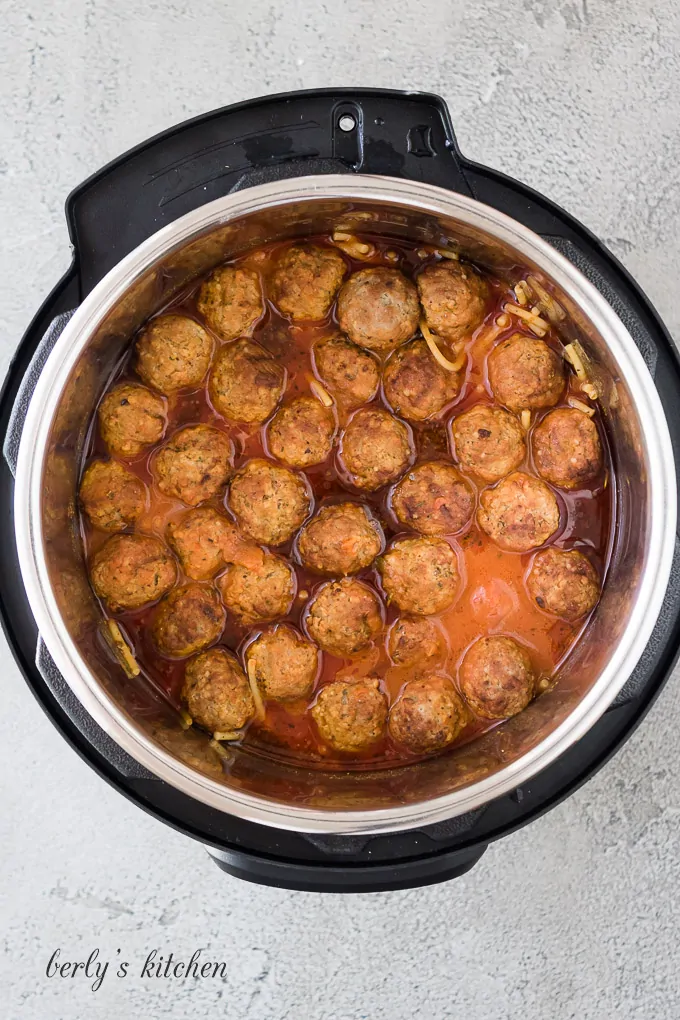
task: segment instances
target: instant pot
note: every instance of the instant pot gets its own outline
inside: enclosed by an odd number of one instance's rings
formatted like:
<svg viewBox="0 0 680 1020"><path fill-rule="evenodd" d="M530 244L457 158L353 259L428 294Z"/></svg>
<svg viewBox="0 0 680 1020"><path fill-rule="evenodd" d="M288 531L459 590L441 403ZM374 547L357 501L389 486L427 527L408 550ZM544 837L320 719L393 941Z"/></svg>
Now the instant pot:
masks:
<svg viewBox="0 0 680 1020"><path fill-rule="evenodd" d="M531 189L461 157L443 100L431 95L370 90L326 90L277 96L218 110L155 137L103 169L74 191L66 204L74 261L30 324L10 367L0 406L4 459L0 467L0 502L12 526L0 534L0 600L6 636L29 685L61 733L100 775L141 807L204 844L222 869L251 881L305 890L360 891L410 887L450 879L472 868L490 842L531 821L577 788L618 749L646 712L672 668L680 642L680 580L676 506L680 375L676 350L649 301L613 256L579 223ZM389 770L337 773L278 764L236 748L220 760L202 733L183 730L177 713L144 677L127 678L97 626L99 611L87 582L74 510L80 457L97 401L135 329L203 272L236 253L279 239L342 229L359 232L451 248L500 274L528 271L564 310L555 329L582 354L582 368L598 391L615 465L616 536L601 603L551 689L522 713L472 743L428 761Z"/></svg>

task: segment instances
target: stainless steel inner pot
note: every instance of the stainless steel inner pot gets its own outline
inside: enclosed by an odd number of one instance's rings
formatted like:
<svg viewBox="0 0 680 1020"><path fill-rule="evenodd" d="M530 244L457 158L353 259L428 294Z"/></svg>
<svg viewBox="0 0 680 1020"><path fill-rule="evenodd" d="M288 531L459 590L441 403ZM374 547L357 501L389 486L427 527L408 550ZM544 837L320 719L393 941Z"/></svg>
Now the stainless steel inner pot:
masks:
<svg viewBox="0 0 680 1020"><path fill-rule="evenodd" d="M608 304L579 271L542 239L509 217L466 197L430 186L384 177L341 175L297 178L237 192L197 209L152 236L116 266L85 299L61 335L42 372L30 404L21 441L15 492L15 521L20 564L32 612L52 658L84 708L118 745L154 774L195 799L230 814L275 827L305 831L354 833L403 830L462 814L514 789L545 768L586 732L605 711L632 672L651 634L669 577L676 524L675 470L668 428L653 381L627 330ZM421 764L375 772L334 773L280 765L237 748L222 763L200 733L182 731L176 716L139 680L128 680L99 633L100 613L88 584L75 511L78 465L94 408L132 333L192 279L229 257L274 240L330 231L338 224L394 238L450 246L501 276L516 265L535 275L568 312L559 330L565 343L578 339L587 356L589 375L597 384L616 467L616 536L601 603L560 673L558 684L519 715L467 746Z"/></svg>

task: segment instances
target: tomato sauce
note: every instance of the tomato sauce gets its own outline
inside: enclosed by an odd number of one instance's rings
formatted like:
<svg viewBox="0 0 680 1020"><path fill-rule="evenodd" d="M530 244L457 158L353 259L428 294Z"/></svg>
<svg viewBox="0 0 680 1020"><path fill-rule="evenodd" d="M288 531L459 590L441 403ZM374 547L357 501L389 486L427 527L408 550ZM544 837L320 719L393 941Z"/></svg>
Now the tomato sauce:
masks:
<svg viewBox="0 0 680 1020"><path fill-rule="evenodd" d="M447 644L447 663L438 669L457 683L457 670L467 648L479 637L501 633L515 638L528 648L538 676L552 682L587 621L569 624L540 610L526 590L525 578L533 552L523 555L500 549L477 525L474 516L462 533L448 539L457 555L461 577L459 598L439 619ZM343 755L325 746L318 738L309 709L321 686L343 677L378 676L391 704L414 670L393 666L386 651L387 634L399 611L387 605L384 639L354 659L338 659L324 652L317 688L311 702L266 703L266 719L250 723L241 743L252 752L288 762L346 769L390 767L402 760L413 761L415 756L394 745L388 736L364 754ZM486 357L496 343L516 332L534 336L516 317L502 330L496 323L506 301L516 301L512 287L521 277L519 271L504 282L485 274L492 293L486 318L468 342L466 378L458 398L434 420L412 425L418 461L433 457L451 457L448 426L452 417L480 400L493 400L486 372ZM584 549L603 579L611 550L614 521L612 463L598 410L595 416L604 449L604 469L594 488L575 492L554 489L561 511L560 529L549 544ZM337 329L332 312L324 323L293 325L270 304L254 331L254 339L287 367L287 387L284 400L309 392L314 377L310 352L314 343ZM185 662L163 658L150 639L154 606L115 615L130 643L147 682L179 711ZM245 427L227 422L213 410L205 387L168 398L168 436L181 426L205 422L226 432L235 443L235 470L251 457L269 457L262 426ZM355 499L367 504L382 524L387 543L406 532L391 511L388 488L366 495L343 485L333 454L327 462L305 471L313 491L316 510L329 503ZM187 512L187 506L160 493L151 472L153 449L126 463L150 487L150 505L135 529L164 539L168 522ZM351 272L372 265L396 266L408 275L440 257L434 252L367 235L361 237L375 249L372 257L360 261L345 257ZM297 596L287 620L300 628L309 597L328 579L309 573L292 559L297 578ZM240 656L263 627L243 628L229 615L220 642ZM257 269L265 283L271 262L283 246L278 243L233 261ZM199 280L161 311L175 311L201 321L196 305ZM93 529L83 515L80 526L88 560L109 535ZM499 723L474 718L453 746L466 743ZM131 364L132 345L109 383L137 380ZM94 421L84 461L107 452ZM357 575L382 593L378 571L371 567ZM561 404L565 405L570 392L582 398L573 376ZM529 432L527 461L517 469L533 472ZM484 486L462 472L477 496ZM275 551L293 558L292 542ZM545 340L559 350L557 339L550 331ZM539 423L545 411L533 415L532 429ZM329 239L315 237L315 244L328 245ZM223 512L223 499L210 501ZM179 584L187 581L180 571Z"/></svg>

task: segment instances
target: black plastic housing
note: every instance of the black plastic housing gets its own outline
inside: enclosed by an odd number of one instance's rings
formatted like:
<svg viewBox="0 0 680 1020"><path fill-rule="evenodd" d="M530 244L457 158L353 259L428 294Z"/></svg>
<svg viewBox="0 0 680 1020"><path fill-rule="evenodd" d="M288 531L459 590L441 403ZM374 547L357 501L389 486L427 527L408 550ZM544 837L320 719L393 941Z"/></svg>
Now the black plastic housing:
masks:
<svg viewBox="0 0 680 1020"><path fill-rule="evenodd" d="M465 160L459 153L446 104L438 96L377 90L338 89L273 96L221 109L173 128L120 157L78 187L67 200L67 219L74 250L73 264L37 312L14 356L0 398L0 439L4 443L14 402L34 353L55 316L76 306L116 262L152 233L192 209L236 189L286 177L333 172L386 174L429 183L467 194L511 216L550 241L591 279L626 323L653 375L671 428L676 464L680 462L680 369L677 353L655 310L624 268L587 229L543 196L493 170ZM527 785L473 813L416 831L361 837L314 836L271 829L227 816L192 800L144 771L122 753L87 715L57 673L36 665L37 630L25 596L11 527L0 531L0 612L5 633L22 672L41 705L68 742L113 787L161 820L204 843L222 869L247 880L288 888L340 892L397 889L443 881L468 871L491 842L532 821L578 788L622 745L652 704L674 664L680 644L680 571L675 568L658 625L638 667L612 707L581 741ZM6 520L13 517L13 478L6 461L0 462L0 508Z"/></svg>

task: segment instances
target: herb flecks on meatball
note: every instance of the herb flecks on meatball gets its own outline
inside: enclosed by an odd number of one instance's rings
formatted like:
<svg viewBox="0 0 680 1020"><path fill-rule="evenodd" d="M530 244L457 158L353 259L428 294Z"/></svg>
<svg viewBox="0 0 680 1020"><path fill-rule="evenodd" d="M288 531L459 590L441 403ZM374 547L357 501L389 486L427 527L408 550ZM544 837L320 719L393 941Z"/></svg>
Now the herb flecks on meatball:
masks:
<svg viewBox="0 0 680 1020"><path fill-rule="evenodd" d="M342 287L338 296L337 313L341 329L351 340L360 346L384 354L410 339L418 329L420 309L416 287L398 270L384 267L365 268L353 274Z"/></svg>
<svg viewBox="0 0 680 1020"><path fill-rule="evenodd" d="M570 622L575 622L589 613L596 605L600 595L600 585L597 573L585 555L577 550L567 551L551 548L536 553L527 580L527 587L532 598L540 608Z"/></svg>
<svg viewBox="0 0 680 1020"><path fill-rule="evenodd" d="M431 615L441 613L452 605L457 599L460 579L456 555L449 544L441 539L430 537L397 539L379 561L383 587L390 601L397 605L401 610L418 615Z"/></svg>
<svg viewBox="0 0 680 1020"><path fill-rule="evenodd" d="M401 347L393 353L385 366L383 377L385 396L395 412L411 422L424 421L437 415L457 398L461 388L462 376L461 372L445 370L433 356L424 340L416 340Z"/></svg>
<svg viewBox="0 0 680 1020"><path fill-rule="evenodd" d="M166 403L163 397L141 385L133 383L122 383L113 387L106 395L99 406L98 412L100 433L109 451L113 454L129 459L134 458L162 438L167 424L166 411Z"/></svg>
<svg viewBox="0 0 680 1020"><path fill-rule="evenodd" d="M501 548L515 552L525 552L543 545L560 527L560 513L558 503L552 490L541 480L522 472L513 472L494 487L486 489L481 494L477 517L478 525Z"/></svg>
<svg viewBox="0 0 680 1020"><path fill-rule="evenodd" d="M262 632L248 647L246 653L247 669L253 676L264 698L283 702L310 697L319 671L319 651L317 647L293 627L287 624L279 624Z"/></svg>
<svg viewBox="0 0 680 1020"><path fill-rule="evenodd" d="M215 270L201 286L198 298L198 310L209 327L223 340L229 341L250 333L264 311L264 304L258 274L251 269L229 266L223 266Z"/></svg>
<svg viewBox="0 0 680 1020"><path fill-rule="evenodd" d="M489 297L489 289L487 283L473 267L463 262L446 260L426 267L417 277L417 286L427 325L431 331L452 345L456 345L468 338L481 323L485 314Z"/></svg>
<svg viewBox="0 0 680 1020"><path fill-rule="evenodd" d="M231 479L228 496L228 504L245 534L265 545L278 546L289 540L303 523L311 509L312 503L307 484L301 476L286 468L272 463L262 458L254 458L246 463Z"/></svg>
<svg viewBox="0 0 680 1020"><path fill-rule="evenodd" d="M123 465L114 460L102 460L98 459L91 462L84 472L79 491L80 502L93 527L106 531L122 531L134 525L146 508L148 497L147 487L140 478Z"/></svg>
<svg viewBox="0 0 680 1020"><path fill-rule="evenodd" d="M467 652L461 666L459 678L461 692L473 711L479 716L490 719L502 719L511 717L526 708L534 694L535 676L530 657L527 651L513 639L505 636L492 636L477 640Z"/></svg>
<svg viewBox="0 0 680 1020"><path fill-rule="evenodd" d="M384 734L387 717L387 699L381 690L377 679L371 678L351 683L337 681L323 687L312 710L312 715L322 739L336 750L347 753L364 751L379 741Z"/></svg>
<svg viewBox="0 0 680 1020"><path fill-rule="evenodd" d="M370 566L383 547L384 539L381 527L369 511L358 503L341 503L324 507L305 525L298 539L298 551L303 565L316 573L340 576L354 574Z"/></svg>
<svg viewBox="0 0 680 1020"><path fill-rule="evenodd" d="M539 473L546 481L563 488L570 489L583 488L595 480L602 469L602 447L596 426L590 417L582 411L572 408L559 408L548 413L534 430L532 440L534 462Z"/></svg>
<svg viewBox="0 0 680 1020"><path fill-rule="evenodd" d="M374 491L397 479L409 465L414 455L413 441L407 426L382 408L369 406L356 412L348 423L341 440L339 454L341 463L354 487L366 491Z"/></svg>
<svg viewBox="0 0 680 1020"><path fill-rule="evenodd" d="M376 593L367 585L353 578L347 578L340 581L328 582L318 591L309 604L306 619L307 630L311 637L323 650L340 657L354 656L369 646L374 639L382 632L383 624L382 606Z"/></svg>
<svg viewBox="0 0 680 1020"><path fill-rule="evenodd" d="M282 313L294 321L321 320L327 316L346 271L345 261L336 249L321 247L309 244L297 244L285 250L276 263L271 281L271 291L272 299Z"/></svg>
<svg viewBox="0 0 680 1020"><path fill-rule="evenodd" d="M176 498L193 507L224 491L233 463L233 445L226 433L210 426L201 424L188 426L177 431L157 454L153 463L153 473L159 489L164 495Z"/></svg>
<svg viewBox="0 0 680 1020"><path fill-rule="evenodd" d="M562 360L554 350L543 340L515 334L495 347L488 359L488 371L491 388L497 400L512 411L532 410L551 407L558 403L565 389L565 374Z"/></svg>

